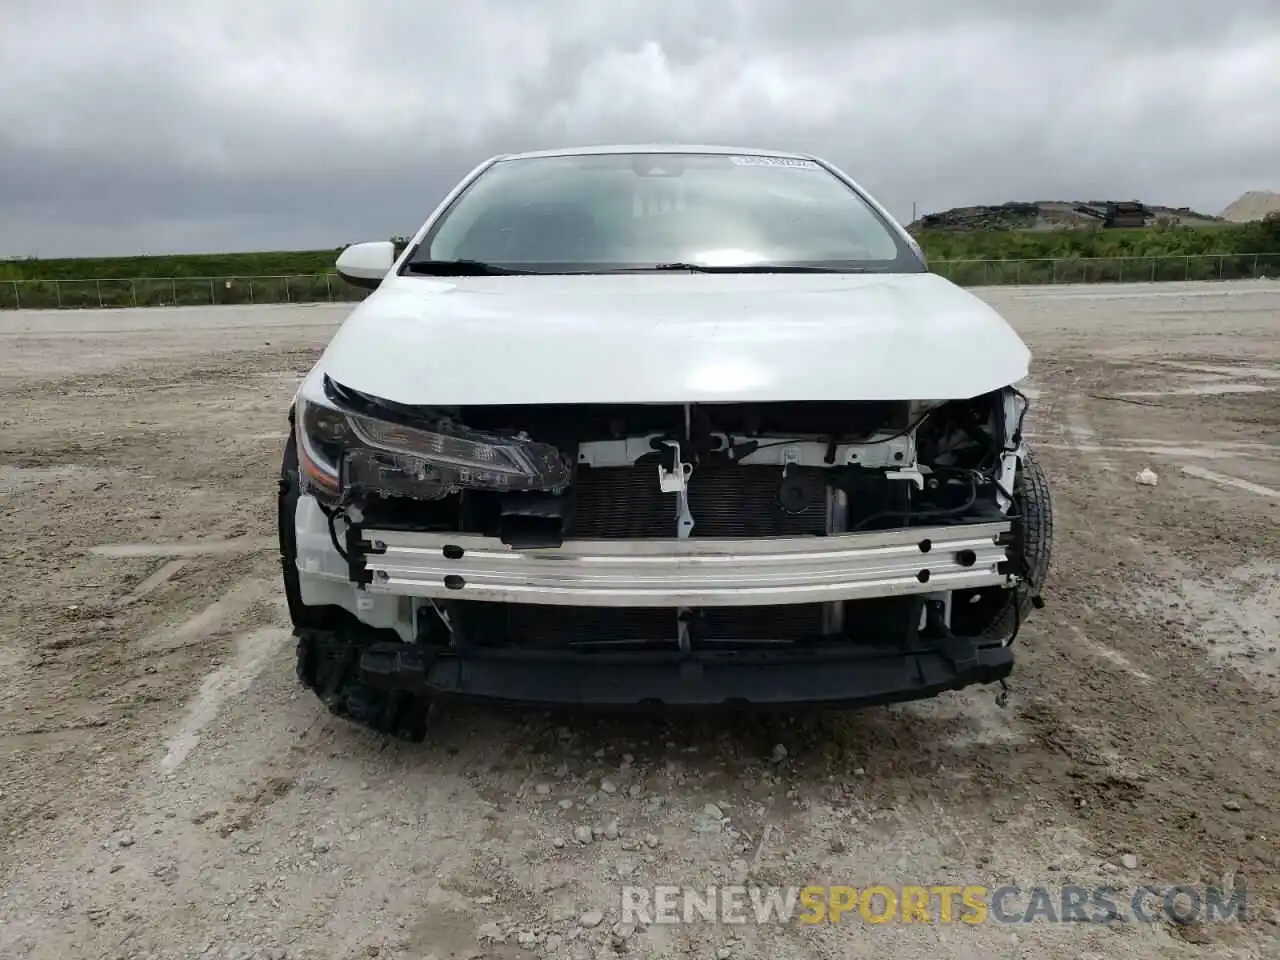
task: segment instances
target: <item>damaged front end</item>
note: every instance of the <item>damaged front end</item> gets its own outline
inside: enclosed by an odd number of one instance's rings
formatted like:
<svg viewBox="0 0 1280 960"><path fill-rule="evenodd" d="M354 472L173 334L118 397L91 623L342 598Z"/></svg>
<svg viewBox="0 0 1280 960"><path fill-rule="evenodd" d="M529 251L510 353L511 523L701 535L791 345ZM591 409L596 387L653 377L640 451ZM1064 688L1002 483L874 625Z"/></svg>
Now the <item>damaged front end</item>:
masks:
<svg viewBox="0 0 1280 960"><path fill-rule="evenodd" d="M1027 503L1029 459L1020 433L1027 399L1013 387L955 401L899 401L411 407L358 392L326 379L300 394L293 414L300 486L293 519L301 604L343 610L343 627L321 631L357 651L349 667L369 689L406 693L452 693L545 703L871 703L928 696L945 689L1001 679L1011 668L1010 642L1047 566L1047 489L1032 476L1036 502Z"/></svg>

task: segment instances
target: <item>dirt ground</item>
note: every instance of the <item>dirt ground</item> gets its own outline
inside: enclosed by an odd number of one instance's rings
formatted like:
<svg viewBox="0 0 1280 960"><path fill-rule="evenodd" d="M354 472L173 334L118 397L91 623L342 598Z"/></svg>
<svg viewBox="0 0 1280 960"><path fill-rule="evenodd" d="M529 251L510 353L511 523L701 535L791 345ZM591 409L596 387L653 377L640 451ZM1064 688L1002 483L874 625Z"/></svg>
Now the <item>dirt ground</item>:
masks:
<svg viewBox="0 0 1280 960"><path fill-rule="evenodd" d="M296 684L274 540L274 499L288 398L349 306L0 314L0 558L8 591L0 612L0 956L8 958L611 958L1039 958L1280 957L1280 802L1280 283L1234 285L993 289L979 293L1005 312L1034 350L1029 432L1055 487L1058 541L1044 608L1025 626L1006 708L984 687L925 703L863 712L743 719L598 718L451 706L420 746L387 741L334 718ZM1140 885L1247 886L1246 922L869 924L855 915L839 925L618 925L621 885L732 883L746 876L761 884L1117 886L1122 910ZM1134 481L1149 466L1158 485ZM585 825L600 839L574 840Z"/></svg>

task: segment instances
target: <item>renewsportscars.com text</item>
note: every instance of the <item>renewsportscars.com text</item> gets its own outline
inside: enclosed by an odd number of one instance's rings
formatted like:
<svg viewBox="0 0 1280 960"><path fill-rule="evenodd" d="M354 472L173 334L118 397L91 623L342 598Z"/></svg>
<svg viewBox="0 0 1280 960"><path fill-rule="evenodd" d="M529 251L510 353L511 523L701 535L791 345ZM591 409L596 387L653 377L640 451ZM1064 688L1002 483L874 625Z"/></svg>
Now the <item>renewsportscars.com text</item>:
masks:
<svg viewBox="0 0 1280 960"><path fill-rule="evenodd" d="M968 885L876 885L861 887L841 885L684 887L680 886L624 887L621 892L621 920L645 925L714 922L732 924L915 923L1012 924L1078 922L1099 923L1216 922L1247 919L1247 892L1240 886L1229 891L1198 885L1118 887L1066 885L1033 887Z"/></svg>

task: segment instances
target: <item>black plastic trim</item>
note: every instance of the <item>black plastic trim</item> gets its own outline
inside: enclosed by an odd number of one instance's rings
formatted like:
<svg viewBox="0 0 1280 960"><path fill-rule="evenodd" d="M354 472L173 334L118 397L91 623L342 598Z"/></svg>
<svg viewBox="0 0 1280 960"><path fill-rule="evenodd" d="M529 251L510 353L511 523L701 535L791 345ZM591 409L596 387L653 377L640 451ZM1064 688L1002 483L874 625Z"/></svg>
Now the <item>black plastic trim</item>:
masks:
<svg viewBox="0 0 1280 960"><path fill-rule="evenodd" d="M945 644L941 649L903 653L900 648L865 649L836 647L793 655L738 653L689 655L676 652L606 655L505 649L468 651L465 655L413 645L379 643L365 649L360 659L360 681L370 688L421 696L492 700L532 705L701 707L817 705L859 707L928 698L945 691L1005 679L1013 668L1013 650L1005 646L974 647L971 643Z"/></svg>

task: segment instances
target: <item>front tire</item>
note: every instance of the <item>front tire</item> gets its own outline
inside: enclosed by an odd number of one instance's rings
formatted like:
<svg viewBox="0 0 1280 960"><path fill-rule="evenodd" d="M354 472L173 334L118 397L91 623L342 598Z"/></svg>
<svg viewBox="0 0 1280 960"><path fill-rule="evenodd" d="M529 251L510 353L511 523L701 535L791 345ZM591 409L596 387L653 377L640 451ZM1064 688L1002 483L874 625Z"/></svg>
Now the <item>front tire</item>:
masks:
<svg viewBox="0 0 1280 960"><path fill-rule="evenodd" d="M973 637L982 642L1002 642L1010 637L1026 618L1047 579L1051 561L1053 530L1053 509L1051 492L1046 475L1031 450L1026 448L1012 489L1015 538L1015 550L1020 550L1025 583L1015 590L958 591L952 613L952 629L956 634Z"/></svg>

